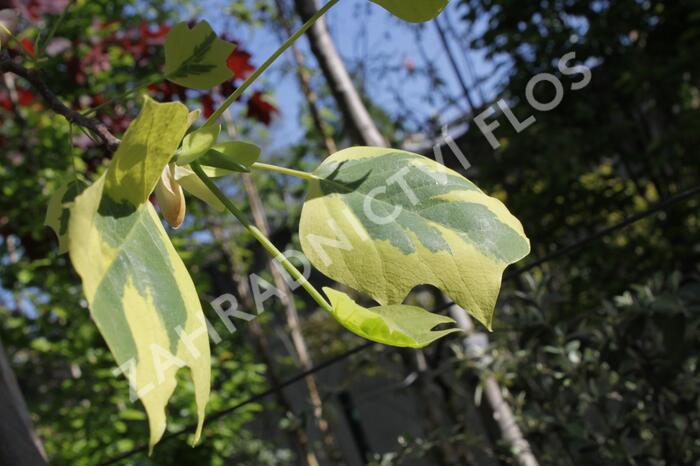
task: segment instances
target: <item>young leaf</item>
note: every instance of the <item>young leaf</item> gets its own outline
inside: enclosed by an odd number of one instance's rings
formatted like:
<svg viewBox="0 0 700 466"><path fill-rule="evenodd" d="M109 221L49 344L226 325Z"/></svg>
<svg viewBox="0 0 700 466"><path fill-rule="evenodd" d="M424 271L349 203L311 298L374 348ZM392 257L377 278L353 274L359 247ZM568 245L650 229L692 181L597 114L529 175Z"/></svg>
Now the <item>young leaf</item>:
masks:
<svg viewBox="0 0 700 466"><path fill-rule="evenodd" d="M415 23L428 21L438 16L447 5L450 0L370 0L383 7L393 14L406 21Z"/></svg>
<svg viewBox="0 0 700 466"><path fill-rule="evenodd" d="M106 178L102 177L76 198L70 212L69 235L71 260L81 278L92 317L107 343L121 370L130 380L132 386L145 407L149 420L151 449L161 437L166 427L165 407L176 386L176 373L180 367L188 366L191 371L199 420L196 438L200 435L210 388L210 353L204 316L193 282L162 226L151 204L145 201L127 214L107 196L103 196Z"/></svg>
<svg viewBox="0 0 700 466"><path fill-rule="evenodd" d="M233 73L227 66L227 59L234 49L236 45L218 38L206 20L196 24L191 30L185 22L175 25L167 35L165 43L165 72L167 79L182 86L195 89L206 90L212 88L233 77Z"/></svg>
<svg viewBox="0 0 700 466"><path fill-rule="evenodd" d="M176 161L177 165L186 165L197 159L206 153L216 141L219 136L221 129L221 125L208 125L200 128L186 135L182 141L182 145Z"/></svg>
<svg viewBox="0 0 700 466"><path fill-rule="evenodd" d="M328 288L322 288L332 304L333 315L339 323L352 332L366 339L388 345L400 347L421 348L446 335L461 331L457 328L453 328L441 330L432 330L439 324L455 323L454 319L437 314L431 313L421 308L407 305L394 305L366 308L357 304L347 294Z"/></svg>
<svg viewBox="0 0 700 466"><path fill-rule="evenodd" d="M222 213L225 209L225 207L219 199L213 194L196 174L188 167L183 167L175 166L175 179L183 189L206 203L217 211ZM212 173L213 169L206 170L209 177L223 176L221 173Z"/></svg>
<svg viewBox="0 0 700 466"><path fill-rule="evenodd" d="M163 170L175 152L189 125L189 116L187 108L182 103L158 103L145 96L144 105L138 116L129 126L113 158L106 176L104 192L116 203L121 205L125 211L132 210L134 206L138 206L147 200L157 184Z"/></svg>
<svg viewBox="0 0 700 466"><path fill-rule="evenodd" d="M211 168L240 173L249 173L250 169L244 165L228 157L222 153L212 149L209 151L199 159L199 163L203 164Z"/></svg>
<svg viewBox="0 0 700 466"><path fill-rule="evenodd" d="M254 144L243 141L228 141L211 146L212 150L200 158L199 163L203 165L227 171L241 172L245 172L249 171L251 166L258 160L261 151L259 147Z"/></svg>
<svg viewBox="0 0 700 466"><path fill-rule="evenodd" d="M529 254L530 246L520 223L501 202L488 196L461 175L426 157L394 149L355 147L338 152L325 160L313 173L320 179L311 183L308 197L303 207L300 225L300 240L304 252L315 267L333 279L368 294L383 305L401 303L413 287L423 284L430 284L442 289L478 320L490 328L504 268Z"/></svg>
<svg viewBox="0 0 700 466"><path fill-rule="evenodd" d="M44 224L52 229L55 233L58 239L59 245L59 255L68 251L68 233L69 209L70 205L76 196L82 192L88 185L79 180L75 180L61 186L50 198L48 205Z"/></svg>

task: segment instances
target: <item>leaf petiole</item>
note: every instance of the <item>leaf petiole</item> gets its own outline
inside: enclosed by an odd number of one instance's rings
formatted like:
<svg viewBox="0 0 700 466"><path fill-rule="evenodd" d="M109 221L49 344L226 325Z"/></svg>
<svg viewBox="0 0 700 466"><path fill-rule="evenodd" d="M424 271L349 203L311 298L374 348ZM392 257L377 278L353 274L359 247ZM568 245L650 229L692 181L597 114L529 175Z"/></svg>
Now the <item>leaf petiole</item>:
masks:
<svg viewBox="0 0 700 466"><path fill-rule="evenodd" d="M191 168L207 187L222 203L226 208L280 264L284 267L294 280L301 285L319 306L330 313L334 311L331 305L323 296L265 235L255 226L249 222L245 216L204 172L199 163L195 161L190 164Z"/></svg>
<svg viewBox="0 0 700 466"><path fill-rule="evenodd" d="M311 173L307 172L279 166L264 163L256 162L250 168L254 170L267 171L274 172L310 181L321 180L317 176Z"/></svg>

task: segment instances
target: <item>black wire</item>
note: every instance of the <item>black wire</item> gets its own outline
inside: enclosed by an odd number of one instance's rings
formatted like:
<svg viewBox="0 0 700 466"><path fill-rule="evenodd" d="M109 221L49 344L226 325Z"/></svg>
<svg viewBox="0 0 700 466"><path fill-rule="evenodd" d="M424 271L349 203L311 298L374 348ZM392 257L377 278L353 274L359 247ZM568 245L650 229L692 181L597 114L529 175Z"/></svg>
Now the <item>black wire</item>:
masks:
<svg viewBox="0 0 700 466"><path fill-rule="evenodd" d="M300 381L306 377L324 369L353 355L375 345L374 342L368 341L340 354L333 357L307 370L300 373L280 384L253 395L246 399L230 407L214 413L205 418L205 423L211 422L221 418L239 409L244 406L258 401L276 392L284 389ZM141 452L148 452L148 445L144 444L110 459L100 464L100 466L105 466L110 465ZM198 424L194 423L177 431L164 435L159 442L164 442L168 440L188 433L195 429Z"/></svg>
<svg viewBox="0 0 700 466"><path fill-rule="evenodd" d="M569 254L617 230L632 224L700 193L700 185L667 198L646 210L630 216L617 223L603 229L577 242L554 251L522 267L504 275L503 281L514 279L525 273L550 261ZM270 388L230 407L207 416L204 422L209 422L219 419L232 413L244 406L258 401L301 380L306 377L344 360L355 354L375 346L375 342L368 341L333 357L307 370L300 373L280 384ZM108 466L139 453L148 451L148 445L144 444L99 464L99 466ZM161 439L161 443L188 433L196 428L196 424L192 424L177 431L167 434ZM454 302L448 302L433 310L433 312L440 312L455 304Z"/></svg>

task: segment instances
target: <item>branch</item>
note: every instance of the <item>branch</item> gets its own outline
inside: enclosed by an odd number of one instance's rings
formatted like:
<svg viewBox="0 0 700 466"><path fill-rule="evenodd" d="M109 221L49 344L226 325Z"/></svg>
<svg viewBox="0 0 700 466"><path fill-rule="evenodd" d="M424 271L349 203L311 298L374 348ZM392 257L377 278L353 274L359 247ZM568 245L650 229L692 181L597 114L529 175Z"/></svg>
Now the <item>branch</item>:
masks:
<svg viewBox="0 0 700 466"><path fill-rule="evenodd" d="M5 50L0 53L0 73L10 72L26 80L42 97L50 109L66 118L69 122L80 126L90 131L97 136L101 145L109 152L113 153L121 141L112 134L107 127L97 119L85 116L67 107L48 87L44 81L39 71L28 69L14 62Z"/></svg>

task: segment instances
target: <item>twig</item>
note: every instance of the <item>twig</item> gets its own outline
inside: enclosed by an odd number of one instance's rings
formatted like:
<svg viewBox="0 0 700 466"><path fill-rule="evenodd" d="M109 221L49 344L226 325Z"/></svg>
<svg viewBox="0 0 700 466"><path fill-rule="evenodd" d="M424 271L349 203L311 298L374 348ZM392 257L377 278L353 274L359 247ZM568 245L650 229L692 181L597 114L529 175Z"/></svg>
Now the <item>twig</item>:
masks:
<svg viewBox="0 0 700 466"><path fill-rule="evenodd" d="M30 70L14 62L6 51L0 51L0 73L10 72L24 79L31 85L33 89L39 93L50 109L66 118L69 123L73 123L82 127L90 131L96 135L100 143L105 149L111 153L115 151L120 142L120 140L110 133L107 127L96 119L82 115L66 106L49 88L44 81L40 73L36 70Z"/></svg>

